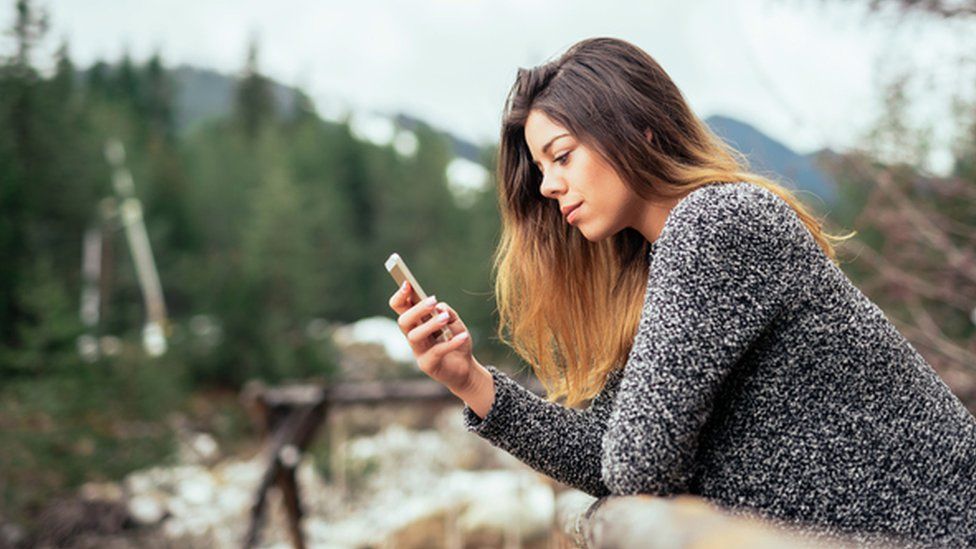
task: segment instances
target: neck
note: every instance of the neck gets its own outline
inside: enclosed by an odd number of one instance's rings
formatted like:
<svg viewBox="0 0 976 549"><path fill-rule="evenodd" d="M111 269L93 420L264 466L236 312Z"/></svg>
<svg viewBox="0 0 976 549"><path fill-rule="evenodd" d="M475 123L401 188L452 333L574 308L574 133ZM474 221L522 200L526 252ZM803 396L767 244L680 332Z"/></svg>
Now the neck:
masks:
<svg viewBox="0 0 976 549"><path fill-rule="evenodd" d="M647 202L639 214L639 218L637 222L634 226L644 237L649 242L655 242L660 236L670 212L677 204L681 200L676 198L663 202L659 202L655 203Z"/></svg>

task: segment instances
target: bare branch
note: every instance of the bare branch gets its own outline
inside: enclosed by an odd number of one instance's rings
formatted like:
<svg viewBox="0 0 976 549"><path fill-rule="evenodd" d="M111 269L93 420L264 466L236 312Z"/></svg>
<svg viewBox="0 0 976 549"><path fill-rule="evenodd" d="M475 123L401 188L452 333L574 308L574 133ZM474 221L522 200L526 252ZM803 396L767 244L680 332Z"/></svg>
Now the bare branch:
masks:
<svg viewBox="0 0 976 549"><path fill-rule="evenodd" d="M921 304L917 297L911 296L905 302L918 327L922 330L933 344L937 344L943 353L952 357L962 365L967 364L976 372L976 356L965 348L958 345L948 338L932 317Z"/></svg>
<svg viewBox="0 0 976 549"><path fill-rule="evenodd" d="M852 240L846 244L857 254L857 258L862 259L872 266L885 281L898 285L927 298L937 300L967 315L971 309L959 301L967 301L972 304L976 304L976 294L961 295L959 290L943 285L932 284L900 268L886 259L868 246L856 241Z"/></svg>
<svg viewBox="0 0 976 549"><path fill-rule="evenodd" d="M948 263L964 276L976 284L976 257L970 251L959 249L909 200L898 186L894 184L890 173L884 170L878 174L876 180L879 184L896 203L899 208L911 222L914 229L939 251L945 254Z"/></svg>
<svg viewBox="0 0 976 549"><path fill-rule="evenodd" d="M879 11L885 7L893 5L904 14L910 12L925 12L945 19L976 16L976 1L969 0L871 0L868 5L872 11Z"/></svg>
<svg viewBox="0 0 976 549"><path fill-rule="evenodd" d="M906 322L901 322L895 322L897 328L901 332L916 345L923 346L933 352L940 355L950 362L966 370L971 374L976 371L976 359L972 353L965 349L954 345L951 347L944 345L944 340L936 338L934 339L926 332Z"/></svg>

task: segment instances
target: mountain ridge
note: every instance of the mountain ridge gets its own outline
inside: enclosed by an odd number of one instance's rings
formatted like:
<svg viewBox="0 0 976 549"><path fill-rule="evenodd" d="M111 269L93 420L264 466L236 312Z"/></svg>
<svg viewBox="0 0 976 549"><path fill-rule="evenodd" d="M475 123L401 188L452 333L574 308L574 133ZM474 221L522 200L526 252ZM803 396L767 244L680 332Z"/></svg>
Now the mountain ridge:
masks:
<svg viewBox="0 0 976 549"><path fill-rule="evenodd" d="M806 154L798 153L746 122L725 115L712 115L704 120L714 133L747 157L753 170L770 177L788 188L813 193L822 200L828 209L837 200L837 184L819 165L823 159L838 154L828 148ZM232 113L234 90L242 77L184 64L167 70L174 84L174 125L179 134L191 131L197 125L209 120L228 116ZM398 127L408 130L416 129L421 124L428 126L449 140L456 156L481 164L484 160L484 147L448 131L437 128L417 117L404 112L383 115ZM283 116L290 116L296 109L301 92L298 88L281 83L269 78L276 107Z"/></svg>

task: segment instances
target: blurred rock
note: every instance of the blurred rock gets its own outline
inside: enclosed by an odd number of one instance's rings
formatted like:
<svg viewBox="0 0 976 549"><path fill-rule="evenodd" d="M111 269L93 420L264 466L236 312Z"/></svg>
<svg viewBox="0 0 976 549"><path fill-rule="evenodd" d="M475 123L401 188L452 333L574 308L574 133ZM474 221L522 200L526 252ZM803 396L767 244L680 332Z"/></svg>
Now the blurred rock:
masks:
<svg viewBox="0 0 976 549"><path fill-rule="evenodd" d="M543 477L464 429L460 406L377 406L359 418L353 406L331 417L335 466L331 480L326 480L306 453L296 471L304 514L303 527L309 547L375 547L392 544L398 547L542 547L553 519L555 505L552 487ZM132 538L152 532L151 542L163 546L194 547L239 547L250 517L254 494L267 465L261 453L250 459L228 459L210 466L200 456L220 452L215 443L187 430L190 445L195 438L199 447L191 453L180 452L177 457L186 461L176 465L155 467L131 473L120 483L91 483L82 489L80 502L113 500L117 505L93 516L79 507L66 507L55 517L60 527L51 532L51 542L77 530L114 536L113 529L138 527ZM259 547L289 546L284 510L276 493L272 489ZM370 436L350 436L343 426L358 420ZM401 423L431 426L413 430ZM91 547L102 546L97 536Z"/></svg>
<svg viewBox="0 0 976 549"><path fill-rule="evenodd" d="M221 456L216 440L210 434L188 429L181 425L176 431L177 445L177 459L181 464L212 465L218 462Z"/></svg>
<svg viewBox="0 0 976 549"><path fill-rule="evenodd" d="M442 489L452 494L460 501L467 503L464 511L459 518L459 524L463 533L472 533L482 530L501 532L514 531L519 540L528 540L542 538L546 536L553 522L555 507L553 490L533 472L499 470L474 472L462 471L453 472L444 478Z"/></svg>
<svg viewBox="0 0 976 549"><path fill-rule="evenodd" d="M98 500L112 502L118 502L123 500L124 496L123 490L117 483L105 482L101 483L93 482L88 482L79 487L79 496L83 499L89 501L94 501Z"/></svg>
<svg viewBox="0 0 976 549"><path fill-rule="evenodd" d="M27 545L44 547L48 546L61 547L73 542L79 537L92 534L104 535L114 535L134 526L134 522L130 520L128 511L124 503L98 500L88 500L77 497L54 500L44 508L38 516L37 523L44 527L36 534L36 538L30 541Z"/></svg>
<svg viewBox="0 0 976 549"><path fill-rule="evenodd" d="M501 546L545 540L554 516L554 498L552 488L537 474L521 464L517 470L468 471L458 470L465 463L502 463L499 459L473 459L472 454L485 451L493 453L501 452L464 430L459 408L455 407L444 411L433 421L440 429L413 431L392 423L374 435L352 438L340 447L343 458L341 475L345 482L347 513L334 517L331 522L309 520L310 545L331 545L374 546L380 544L409 547L465 546L469 540L482 540L476 546L493 546L493 539Z"/></svg>
<svg viewBox="0 0 976 549"><path fill-rule="evenodd" d="M167 514L162 495L157 493L147 493L135 496L129 499L128 504L128 510L134 521L142 526L150 526L158 524Z"/></svg>
<svg viewBox="0 0 976 549"><path fill-rule="evenodd" d="M129 515L141 526L152 526L158 524L166 515L166 509L163 505L162 498L158 496L144 494L135 497L129 500Z"/></svg>
<svg viewBox="0 0 976 549"><path fill-rule="evenodd" d="M18 547L26 538L26 533L22 526L11 523L0 524L0 547Z"/></svg>
<svg viewBox="0 0 976 549"><path fill-rule="evenodd" d="M416 371L415 358L408 342L393 318L381 317L366 318L351 324L337 326L331 331L333 344L338 352L341 379L348 381L374 381L384 379L394 379Z"/></svg>
<svg viewBox="0 0 976 549"><path fill-rule="evenodd" d="M378 316L363 319L353 323L336 327L332 333L333 342L339 346L346 346L358 343L372 343L380 345L384 350L389 359L400 362L412 362L414 358L408 342L394 319L383 316Z"/></svg>

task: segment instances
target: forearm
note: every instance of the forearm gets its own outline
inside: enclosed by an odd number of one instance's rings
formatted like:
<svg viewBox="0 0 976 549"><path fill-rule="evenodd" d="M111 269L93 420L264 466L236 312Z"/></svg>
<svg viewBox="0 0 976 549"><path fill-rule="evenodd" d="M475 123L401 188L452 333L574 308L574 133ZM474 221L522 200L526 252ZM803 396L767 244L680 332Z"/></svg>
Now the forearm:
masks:
<svg viewBox="0 0 976 549"><path fill-rule="evenodd" d="M468 398L477 406L484 405L485 416L481 417L469 403L463 412L466 427L531 467L563 483L598 497L609 493L601 479L601 445L610 398L605 397L586 410L571 409L554 402L549 402L519 384L493 366L486 366L485 370L492 378L472 382Z"/></svg>

